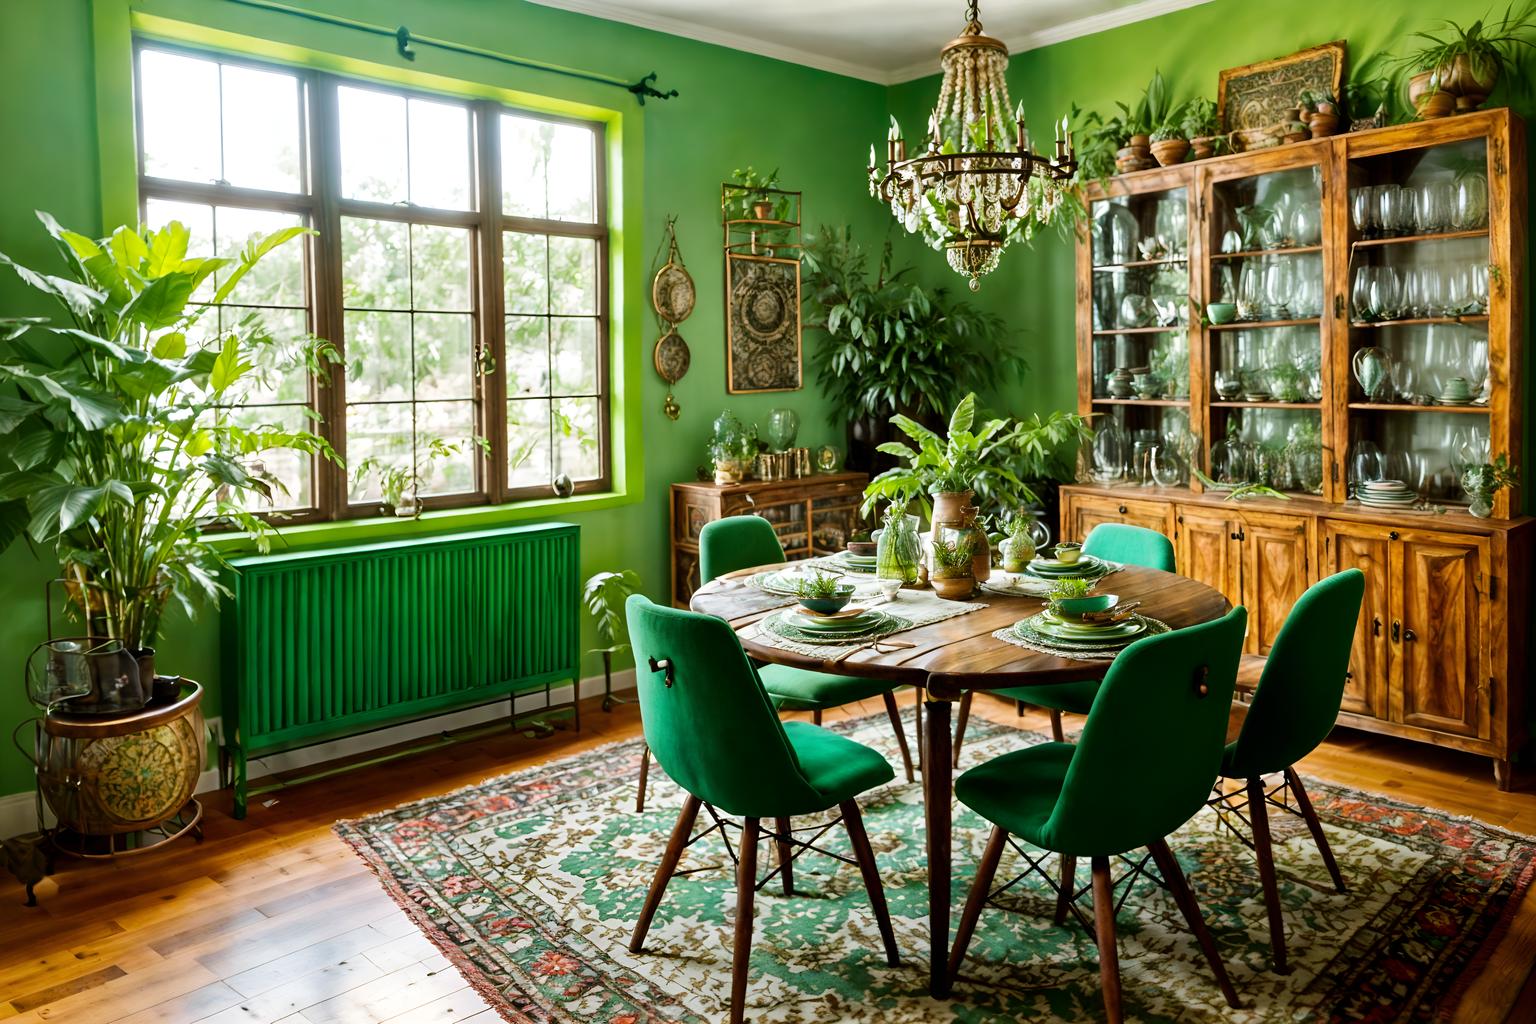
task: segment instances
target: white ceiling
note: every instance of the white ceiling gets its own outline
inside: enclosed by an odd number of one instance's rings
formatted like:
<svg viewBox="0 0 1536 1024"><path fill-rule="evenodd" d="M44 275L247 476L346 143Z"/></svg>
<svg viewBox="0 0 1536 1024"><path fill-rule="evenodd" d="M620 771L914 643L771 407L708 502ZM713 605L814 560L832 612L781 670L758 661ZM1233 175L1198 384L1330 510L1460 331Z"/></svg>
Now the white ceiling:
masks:
<svg viewBox="0 0 1536 1024"><path fill-rule="evenodd" d="M963 29L965 0L531 0L542 5L592 15L889 85L937 73L939 48ZM1003 40L1013 53L1085 35L1211 1L1205 0L984 0L979 11L987 33Z"/></svg>

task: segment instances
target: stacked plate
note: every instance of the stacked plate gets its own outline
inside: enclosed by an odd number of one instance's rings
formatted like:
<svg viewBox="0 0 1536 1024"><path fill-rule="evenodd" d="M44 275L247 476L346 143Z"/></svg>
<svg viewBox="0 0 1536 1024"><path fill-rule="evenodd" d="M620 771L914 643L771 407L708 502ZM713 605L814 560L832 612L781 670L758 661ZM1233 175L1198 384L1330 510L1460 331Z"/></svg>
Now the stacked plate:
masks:
<svg viewBox="0 0 1536 1024"><path fill-rule="evenodd" d="M1088 623L1076 618L1045 611L1015 624L1014 631L1022 639L1073 650L1094 651L1114 651L1129 644L1147 633L1150 627L1148 622L1140 616L1133 614L1125 620L1109 623Z"/></svg>
<svg viewBox="0 0 1536 1024"><path fill-rule="evenodd" d="M830 560L841 567L851 572L863 574L875 574L877 560L875 555L857 555L847 551L842 551L833 556Z"/></svg>
<svg viewBox="0 0 1536 1024"><path fill-rule="evenodd" d="M1020 573L1010 573L994 568L989 580L978 583L981 590L1001 596L1047 598L1054 584L1049 580Z"/></svg>
<svg viewBox="0 0 1536 1024"><path fill-rule="evenodd" d="M1399 509L1412 508L1418 501L1417 495L1398 480L1364 481L1359 486L1358 496L1361 504L1369 507Z"/></svg>
<svg viewBox="0 0 1536 1024"><path fill-rule="evenodd" d="M796 607L775 612L762 620L763 628L782 638L802 643L824 643L831 644L857 642L873 636L882 636L911 626L907 621L879 610L851 607L831 615L821 615Z"/></svg>
<svg viewBox="0 0 1536 1024"><path fill-rule="evenodd" d="M1053 580L1068 578L1098 579L1114 571L1118 567L1085 552L1081 554L1076 562L1069 563L1054 559L1037 558L1030 562L1026 569L1027 573L1040 579Z"/></svg>

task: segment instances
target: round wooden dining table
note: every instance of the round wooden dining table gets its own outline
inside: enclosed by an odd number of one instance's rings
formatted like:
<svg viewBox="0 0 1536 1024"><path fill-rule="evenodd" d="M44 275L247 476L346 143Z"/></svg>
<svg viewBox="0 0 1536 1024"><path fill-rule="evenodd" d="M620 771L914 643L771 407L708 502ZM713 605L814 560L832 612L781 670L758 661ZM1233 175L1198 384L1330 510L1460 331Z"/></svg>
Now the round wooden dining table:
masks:
<svg viewBox="0 0 1536 1024"><path fill-rule="evenodd" d="M937 998L947 998L952 888L952 764L951 705L966 691L981 691L1103 678L1110 660L1082 661L1044 654L995 638L992 633L1040 611L1045 603L1041 598L1003 595L982 591L973 600L984 608L896 634L890 638L911 647L860 649L849 655L831 646L825 659L787 651L747 636L741 639L748 655L763 662L884 680L918 689L922 719L919 724L929 886L929 911L931 930L930 993ZM1222 593L1196 580L1149 568L1128 566L1106 578L1102 588L1116 593L1122 603L1139 600L1142 613L1178 629L1219 618L1231 608ZM770 564L727 574L700 587L691 598L691 609L725 619L738 631L792 601L750 587L745 580L757 573L784 567Z"/></svg>

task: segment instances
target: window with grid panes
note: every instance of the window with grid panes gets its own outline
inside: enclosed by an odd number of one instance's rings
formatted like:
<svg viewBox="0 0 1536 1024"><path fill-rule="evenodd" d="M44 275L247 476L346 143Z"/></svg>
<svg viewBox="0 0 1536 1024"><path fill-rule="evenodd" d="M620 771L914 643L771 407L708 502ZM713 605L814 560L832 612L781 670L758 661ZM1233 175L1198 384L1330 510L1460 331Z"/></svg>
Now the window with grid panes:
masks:
<svg viewBox="0 0 1536 1024"><path fill-rule="evenodd" d="M579 493L609 487L606 203L601 126L513 111L498 104L414 93L317 73L145 44L138 51L141 211L146 224L181 220L192 231L192 251L234 255L251 236L300 223L317 233L272 252L203 326L224 332L257 325L281 340L313 333L334 342L343 359L323 383L302 372L270 373L232 411L246 423L305 424L325 436L348 463L345 469L293 455L271 469L285 485L272 506L300 519L377 515L384 469L401 468L415 475L424 507L449 507L548 495L557 476L568 476Z"/></svg>

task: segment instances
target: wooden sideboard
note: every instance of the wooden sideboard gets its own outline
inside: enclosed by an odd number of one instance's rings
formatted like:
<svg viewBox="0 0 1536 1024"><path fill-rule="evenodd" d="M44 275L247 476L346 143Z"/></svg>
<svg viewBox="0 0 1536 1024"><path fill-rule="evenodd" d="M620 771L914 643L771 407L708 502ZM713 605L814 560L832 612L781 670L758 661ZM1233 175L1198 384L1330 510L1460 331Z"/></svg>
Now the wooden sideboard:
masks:
<svg viewBox="0 0 1536 1024"><path fill-rule="evenodd" d="M1526 704L1530 668L1526 638L1530 623L1528 600L1536 519L1480 519L1458 509L1441 515L1376 513L1352 503L1338 504L1311 497L1227 501L1220 492L1197 493L1179 488L1073 485L1062 488L1062 537L1080 541L1100 522L1126 523L1156 530L1174 540L1178 572L1215 587L1249 611L1248 653L1268 653L1291 606L1312 582L1348 568L1361 568L1367 579L1339 723L1353 727L1437 744L1492 757L1498 787L1508 789L1510 759L1527 739Z"/></svg>
<svg viewBox="0 0 1536 1024"><path fill-rule="evenodd" d="M708 482L676 483L671 486L670 518L672 599L675 606L686 608L694 590L700 585L698 538L706 523L732 515L756 514L772 523L788 559L795 560L836 553L863 527L859 507L868 477L864 473L842 472L775 481L752 481L723 485Z"/></svg>

